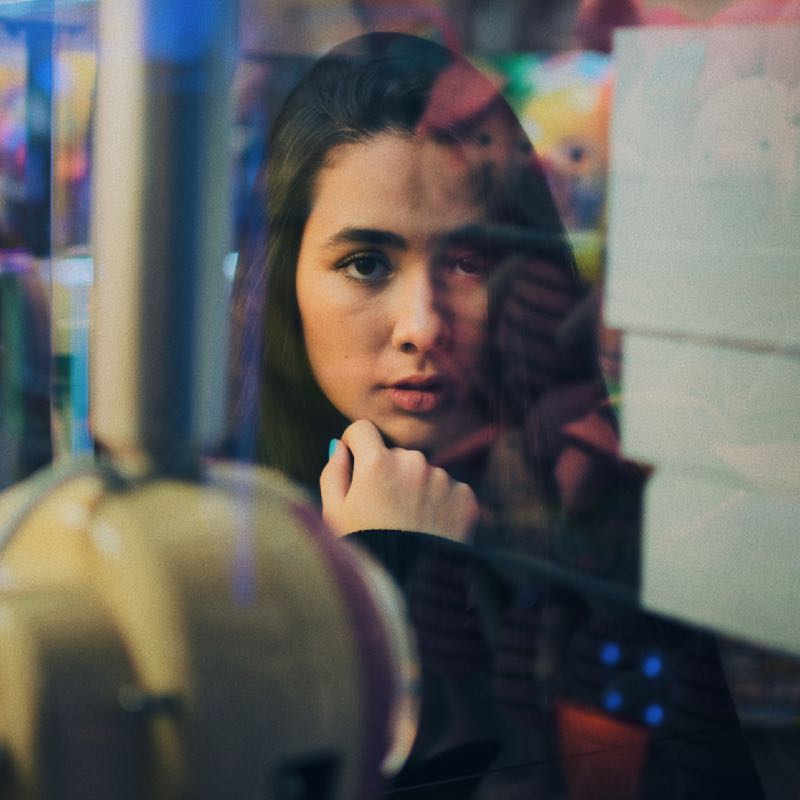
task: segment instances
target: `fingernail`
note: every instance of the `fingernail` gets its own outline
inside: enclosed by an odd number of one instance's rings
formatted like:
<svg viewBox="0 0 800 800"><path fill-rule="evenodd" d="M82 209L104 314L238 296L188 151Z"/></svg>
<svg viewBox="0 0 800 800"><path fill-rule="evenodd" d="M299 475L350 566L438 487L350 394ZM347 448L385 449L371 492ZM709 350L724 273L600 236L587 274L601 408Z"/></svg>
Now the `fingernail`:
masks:
<svg viewBox="0 0 800 800"><path fill-rule="evenodd" d="M329 443L328 455L329 461L335 453L339 443L339 440L335 438L332 438Z"/></svg>

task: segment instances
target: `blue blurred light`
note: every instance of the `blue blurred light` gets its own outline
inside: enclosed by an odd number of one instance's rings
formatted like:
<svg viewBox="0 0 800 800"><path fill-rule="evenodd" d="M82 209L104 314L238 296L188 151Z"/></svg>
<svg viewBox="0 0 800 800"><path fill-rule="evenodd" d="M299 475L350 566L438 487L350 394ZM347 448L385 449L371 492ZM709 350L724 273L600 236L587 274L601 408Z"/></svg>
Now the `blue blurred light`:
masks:
<svg viewBox="0 0 800 800"><path fill-rule="evenodd" d="M618 643L611 641L604 644L600 652L600 657L603 663L609 666L614 666L620 661L621 655L621 649Z"/></svg>
<svg viewBox="0 0 800 800"><path fill-rule="evenodd" d="M173 0L169 2L151 2L146 4L146 47L148 56L154 59L162 59L179 62L191 62L205 55L218 27L224 22L223 5L216 0Z"/></svg>
<svg viewBox="0 0 800 800"><path fill-rule="evenodd" d="M88 256L73 256L56 261L53 270L53 278L57 284L67 287L86 287L92 285L94 276L93 259Z"/></svg>
<svg viewBox="0 0 800 800"><path fill-rule="evenodd" d="M226 279L231 283L234 281L238 262L238 251L234 251L226 254L223 261L223 273Z"/></svg>
<svg viewBox="0 0 800 800"><path fill-rule="evenodd" d="M597 53L582 53L579 58L577 64L579 73L582 78L594 81L599 81L604 80L610 71L610 59L608 55Z"/></svg>
<svg viewBox="0 0 800 800"><path fill-rule="evenodd" d="M645 676L652 678L659 676L662 672L663 664L662 658L656 654L651 654L644 659L641 666L642 671Z"/></svg>
<svg viewBox="0 0 800 800"><path fill-rule="evenodd" d="M619 711L623 705L623 695L618 689L610 689L603 695L603 705L605 709L612 712Z"/></svg>
<svg viewBox="0 0 800 800"><path fill-rule="evenodd" d="M34 84L42 91L49 95L52 91L53 87L53 64L49 61L41 61L35 65L31 73Z"/></svg>
<svg viewBox="0 0 800 800"><path fill-rule="evenodd" d="M664 708L658 703L652 703L645 708L644 713L644 719L647 724L652 726L656 726L660 725L664 718Z"/></svg>

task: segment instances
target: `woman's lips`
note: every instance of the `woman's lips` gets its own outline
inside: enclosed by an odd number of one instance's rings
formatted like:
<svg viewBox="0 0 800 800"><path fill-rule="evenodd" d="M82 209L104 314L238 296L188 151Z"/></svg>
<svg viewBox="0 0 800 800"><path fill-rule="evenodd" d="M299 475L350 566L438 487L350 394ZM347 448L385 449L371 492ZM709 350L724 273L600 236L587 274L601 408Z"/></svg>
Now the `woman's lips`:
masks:
<svg viewBox="0 0 800 800"><path fill-rule="evenodd" d="M440 381L418 382L411 381L401 382L385 387L388 395L395 406L401 410L411 413L428 413L436 410L445 404L450 393L446 384Z"/></svg>

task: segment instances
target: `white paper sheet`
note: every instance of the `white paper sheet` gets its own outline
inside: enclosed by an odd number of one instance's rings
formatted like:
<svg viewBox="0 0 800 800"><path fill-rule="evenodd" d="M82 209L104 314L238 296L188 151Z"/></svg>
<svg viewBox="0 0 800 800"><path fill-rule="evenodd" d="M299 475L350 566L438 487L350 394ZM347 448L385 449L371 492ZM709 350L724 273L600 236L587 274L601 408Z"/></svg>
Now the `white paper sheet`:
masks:
<svg viewBox="0 0 800 800"><path fill-rule="evenodd" d="M610 325L621 328L705 336L796 349L800 344L800 59L800 24L708 28L620 30L615 40L616 83L612 128L606 316Z"/></svg>
<svg viewBox="0 0 800 800"><path fill-rule="evenodd" d="M643 556L642 602L645 606L692 623L773 648L800 655L800 499L777 499L697 474L661 470L652 479L647 488Z"/></svg>
<svg viewBox="0 0 800 800"><path fill-rule="evenodd" d="M660 467L702 470L748 489L792 497L800 497L800 359L777 352L755 352L628 333L623 344L623 397L621 411L622 448L628 456Z"/></svg>

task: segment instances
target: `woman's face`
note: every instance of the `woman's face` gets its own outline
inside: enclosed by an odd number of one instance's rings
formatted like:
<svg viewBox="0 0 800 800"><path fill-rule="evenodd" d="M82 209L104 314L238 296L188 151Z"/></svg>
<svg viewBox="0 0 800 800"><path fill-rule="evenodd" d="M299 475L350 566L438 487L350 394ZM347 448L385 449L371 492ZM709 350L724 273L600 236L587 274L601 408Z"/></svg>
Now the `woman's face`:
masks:
<svg viewBox="0 0 800 800"><path fill-rule="evenodd" d="M481 376L487 325L487 260L476 235L486 220L486 210L476 192L475 165L458 147L435 142L432 138L384 132L362 142L335 147L317 178L310 214L303 233L296 273L296 290L305 343L313 374L328 399L348 420L369 419L397 446L422 450L430 456L476 429L482 423L474 393Z"/></svg>

